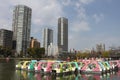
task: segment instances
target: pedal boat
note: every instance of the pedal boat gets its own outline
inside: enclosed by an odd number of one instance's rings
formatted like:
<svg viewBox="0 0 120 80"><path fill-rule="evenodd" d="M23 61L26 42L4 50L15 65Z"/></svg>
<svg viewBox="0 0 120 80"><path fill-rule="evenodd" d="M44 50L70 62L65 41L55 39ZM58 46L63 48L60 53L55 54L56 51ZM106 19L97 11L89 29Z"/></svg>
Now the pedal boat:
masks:
<svg viewBox="0 0 120 80"><path fill-rule="evenodd" d="M41 64L41 73L46 74L51 74L52 72L52 65L56 62L52 61L47 61L49 62L45 62Z"/></svg>
<svg viewBox="0 0 120 80"><path fill-rule="evenodd" d="M28 70L28 66L30 62L31 61L24 61L23 65L21 67L22 70Z"/></svg>
<svg viewBox="0 0 120 80"><path fill-rule="evenodd" d="M52 73L53 75L57 75L57 76L71 74L72 72L72 68L70 63L64 62L57 62L53 64L52 69Z"/></svg>
<svg viewBox="0 0 120 80"><path fill-rule="evenodd" d="M86 66L83 66L82 70L81 68L81 73L94 74L103 74L102 68L101 67L98 63L98 61L91 60L90 62L89 60L89 62L84 65Z"/></svg>
<svg viewBox="0 0 120 80"><path fill-rule="evenodd" d="M35 62L36 64L37 60L31 60L30 64L28 66L28 71L35 71Z"/></svg>
<svg viewBox="0 0 120 80"><path fill-rule="evenodd" d="M22 65L23 65L24 61L19 61L16 65L16 69L21 69Z"/></svg>

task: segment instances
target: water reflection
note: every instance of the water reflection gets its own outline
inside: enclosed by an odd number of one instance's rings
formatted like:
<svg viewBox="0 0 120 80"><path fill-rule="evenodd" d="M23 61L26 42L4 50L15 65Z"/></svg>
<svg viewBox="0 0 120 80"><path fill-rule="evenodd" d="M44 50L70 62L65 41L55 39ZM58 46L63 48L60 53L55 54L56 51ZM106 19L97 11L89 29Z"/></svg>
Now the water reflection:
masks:
<svg viewBox="0 0 120 80"><path fill-rule="evenodd" d="M38 74L35 74L36 80L42 80L43 75L39 74L41 73L36 73Z"/></svg>
<svg viewBox="0 0 120 80"><path fill-rule="evenodd" d="M36 73L24 71L17 70L16 69L17 79L22 80L109 80L107 79L111 76L105 75L83 75L79 74L75 75L75 74L70 75L58 76L47 75L43 75L39 73Z"/></svg>
<svg viewBox="0 0 120 80"><path fill-rule="evenodd" d="M6 59L2 60L4 59L0 59L0 80L14 80L15 78L15 65L14 67L15 63L14 60L6 61ZM11 62L13 63L10 63ZM6 66L6 64L7 64L7 65Z"/></svg>
<svg viewBox="0 0 120 80"><path fill-rule="evenodd" d="M80 74L74 75L76 74L69 75L59 76L45 75L38 73L24 71L16 70L17 79L20 80L119 80L120 76L119 78L120 74L120 71L116 73L116 72L109 73L102 75L97 75L93 74L95 75L89 74Z"/></svg>

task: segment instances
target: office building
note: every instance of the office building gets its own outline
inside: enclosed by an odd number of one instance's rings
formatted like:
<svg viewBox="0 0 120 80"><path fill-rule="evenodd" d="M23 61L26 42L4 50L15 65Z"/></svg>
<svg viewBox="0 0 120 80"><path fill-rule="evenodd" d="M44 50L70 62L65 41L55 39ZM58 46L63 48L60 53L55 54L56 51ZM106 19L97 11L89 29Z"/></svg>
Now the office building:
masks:
<svg viewBox="0 0 120 80"><path fill-rule="evenodd" d="M4 29L0 29L0 46L2 46L4 48L12 49L12 38L13 32L9 30Z"/></svg>
<svg viewBox="0 0 120 80"><path fill-rule="evenodd" d="M22 52L25 57L26 55L26 51L28 47L29 49L30 41L30 37L31 23L31 16L32 12L31 8L28 7L24 5L16 5L13 12L13 22L12 26L13 32L13 36L14 46L16 47L14 47L16 51L16 55L18 55Z"/></svg>
<svg viewBox="0 0 120 80"><path fill-rule="evenodd" d="M63 17L62 17L58 19L58 37L57 42L60 54L62 52L67 52L68 50L68 19Z"/></svg>
<svg viewBox="0 0 120 80"><path fill-rule="evenodd" d="M43 46L45 49L45 55L48 56L48 45L50 45L50 43L53 43L53 30L51 29L45 28L44 31L44 36L43 34L44 39L43 42Z"/></svg>

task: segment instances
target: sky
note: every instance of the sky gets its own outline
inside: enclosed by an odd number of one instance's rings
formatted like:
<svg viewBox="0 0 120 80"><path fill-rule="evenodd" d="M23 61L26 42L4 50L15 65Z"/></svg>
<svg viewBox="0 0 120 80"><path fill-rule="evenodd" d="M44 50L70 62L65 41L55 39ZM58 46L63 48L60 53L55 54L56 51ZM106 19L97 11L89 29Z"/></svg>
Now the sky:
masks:
<svg viewBox="0 0 120 80"><path fill-rule="evenodd" d="M13 10L15 5L22 4L32 8L32 12L31 31L31 36L32 36L42 43L43 43L43 29L46 27L50 28L54 30L54 44L57 45L57 22L59 17L64 17L68 18L68 34L69 40L68 38L69 45L69 49L83 50L95 48L96 44L100 44L101 43L106 45L106 49L109 49L111 46L116 47L120 46L120 4L120 0L0 0L0 29L5 29L12 30L12 26Z"/></svg>

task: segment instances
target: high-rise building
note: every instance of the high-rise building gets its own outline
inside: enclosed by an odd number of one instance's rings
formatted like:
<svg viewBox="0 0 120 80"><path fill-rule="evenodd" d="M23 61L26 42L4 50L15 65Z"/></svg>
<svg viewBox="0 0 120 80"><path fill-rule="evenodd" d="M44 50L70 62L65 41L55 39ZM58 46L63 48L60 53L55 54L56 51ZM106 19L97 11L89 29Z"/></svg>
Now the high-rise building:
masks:
<svg viewBox="0 0 120 80"><path fill-rule="evenodd" d="M62 17L58 19L58 40L57 40L59 52L67 52L68 50L68 19L66 18Z"/></svg>
<svg viewBox="0 0 120 80"><path fill-rule="evenodd" d="M44 37L43 35L44 39L43 42L43 46L45 49L45 55L49 56L48 55L48 45L49 47L50 43L53 43L53 30L51 29L45 28L44 31Z"/></svg>
<svg viewBox="0 0 120 80"><path fill-rule="evenodd" d="M34 37L31 37L30 46L30 48L40 48L40 42L37 41L39 40L32 38Z"/></svg>
<svg viewBox="0 0 120 80"><path fill-rule="evenodd" d="M0 46L4 47L2 48L7 48L12 49L12 38L13 32L9 30L4 29L0 29Z"/></svg>
<svg viewBox="0 0 120 80"><path fill-rule="evenodd" d="M31 16L32 12L31 8L28 7L24 5L16 5L13 12L13 22L12 26L13 32L13 36L14 46L16 47L14 47L16 51L17 54L16 55L20 54L21 51L26 57L26 51L28 47L29 49L30 37L31 23Z"/></svg>

